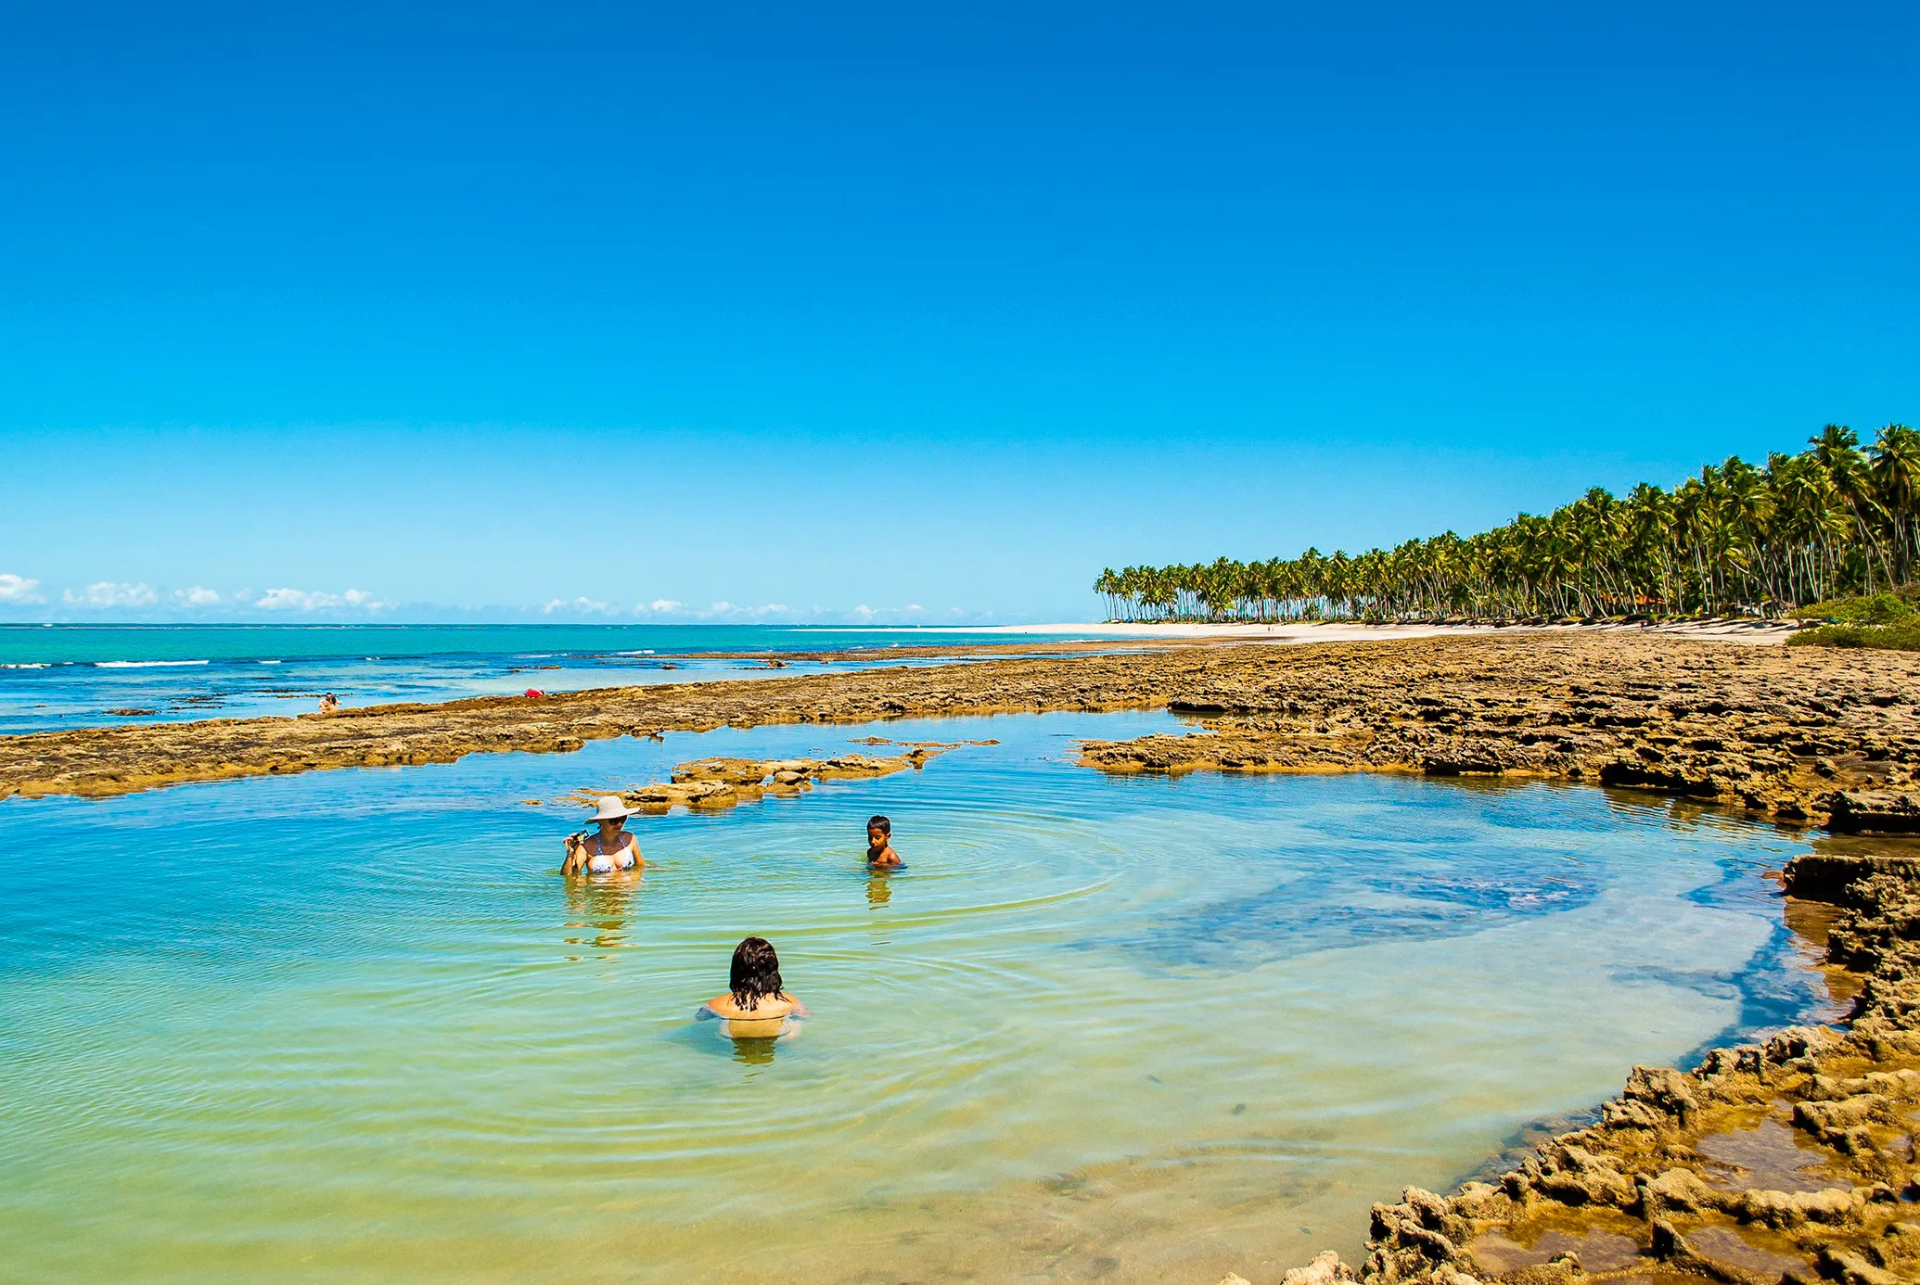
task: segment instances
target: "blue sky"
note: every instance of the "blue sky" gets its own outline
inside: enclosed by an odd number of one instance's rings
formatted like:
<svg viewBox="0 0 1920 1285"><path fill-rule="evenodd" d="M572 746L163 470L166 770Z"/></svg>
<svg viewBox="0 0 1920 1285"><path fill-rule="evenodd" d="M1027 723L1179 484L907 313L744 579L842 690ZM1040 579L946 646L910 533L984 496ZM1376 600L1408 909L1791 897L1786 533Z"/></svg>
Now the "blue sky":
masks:
<svg viewBox="0 0 1920 1285"><path fill-rule="evenodd" d="M995 620L1088 619L1101 566L1365 547L1546 509L1595 484L1671 483L1706 460L1796 447L1828 420L1871 427L1919 418L1920 97L1911 90L1920 26L1912 5L1362 4L99 6L7 5L0 21L0 619L618 618Z"/></svg>

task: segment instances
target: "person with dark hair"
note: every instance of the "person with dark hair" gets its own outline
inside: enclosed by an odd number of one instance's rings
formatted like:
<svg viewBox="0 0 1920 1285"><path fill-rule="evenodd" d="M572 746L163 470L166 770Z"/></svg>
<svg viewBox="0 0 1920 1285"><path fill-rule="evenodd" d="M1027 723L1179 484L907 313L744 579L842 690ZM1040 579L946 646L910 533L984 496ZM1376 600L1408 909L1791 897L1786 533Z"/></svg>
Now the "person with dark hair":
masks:
<svg viewBox="0 0 1920 1285"><path fill-rule="evenodd" d="M775 1038L792 1033L792 1021L810 1016L798 999L785 991L777 955L771 943L761 937L748 937L739 944L732 957L729 992L708 1001L700 1011L700 1017L722 1019L722 1033L738 1038Z"/></svg>
<svg viewBox="0 0 1920 1285"><path fill-rule="evenodd" d="M903 867L904 863L892 847L890 842L891 826L890 819L883 815L874 815L867 824L868 849L866 858L869 869L888 870Z"/></svg>

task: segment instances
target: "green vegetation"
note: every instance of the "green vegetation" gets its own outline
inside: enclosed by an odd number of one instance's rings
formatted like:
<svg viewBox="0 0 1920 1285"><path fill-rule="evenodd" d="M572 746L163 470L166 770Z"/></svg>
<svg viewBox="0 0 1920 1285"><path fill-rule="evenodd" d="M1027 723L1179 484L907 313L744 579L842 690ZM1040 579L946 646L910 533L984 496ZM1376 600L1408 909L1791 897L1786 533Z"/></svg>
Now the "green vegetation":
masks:
<svg viewBox="0 0 1920 1285"><path fill-rule="evenodd" d="M1920 554L1920 433L1903 425L1884 426L1864 452L1853 430L1829 424L1801 454L1772 454L1764 470L1734 456L1667 491L1644 482L1622 499L1599 487L1547 516L1522 515L1494 530L1463 538L1451 532L1357 555L1306 550L1299 558L1105 570L1093 586L1108 601L1110 617L1132 621L1350 619L1376 621L1483 620L1799 615L1798 604L1823 604L1859 593L1877 602L1884 589L1913 580ZM1828 628L1876 628L1872 623Z"/></svg>
<svg viewBox="0 0 1920 1285"><path fill-rule="evenodd" d="M1815 604L1797 609L1787 614L1804 621L1826 621L1830 623L1850 625L1884 626L1904 620L1915 614L1915 609L1898 593L1884 592L1868 597L1856 597Z"/></svg>
<svg viewBox="0 0 1920 1285"><path fill-rule="evenodd" d="M1920 613L1913 604L1920 599L1920 585L1908 584L1894 591L1813 604L1789 613L1806 622L1825 621L1829 623L1804 630L1788 640L1790 645L1920 650Z"/></svg>
<svg viewBox="0 0 1920 1285"><path fill-rule="evenodd" d="M1920 651L1920 615L1911 615L1899 622L1889 625L1832 624L1807 629L1793 635L1788 641L1789 646L1811 645L1850 648L1869 648Z"/></svg>

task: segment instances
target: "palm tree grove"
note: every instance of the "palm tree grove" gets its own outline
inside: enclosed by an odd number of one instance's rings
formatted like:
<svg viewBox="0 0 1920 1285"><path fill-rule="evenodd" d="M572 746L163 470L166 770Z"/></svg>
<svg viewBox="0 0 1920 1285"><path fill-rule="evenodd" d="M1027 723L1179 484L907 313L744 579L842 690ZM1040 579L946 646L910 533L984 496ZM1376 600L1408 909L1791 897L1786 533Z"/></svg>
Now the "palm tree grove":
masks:
<svg viewBox="0 0 1920 1285"><path fill-rule="evenodd" d="M1463 538L1452 532L1354 555L1308 549L1298 557L1104 570L1093 588L1107 600L1110 618L1128 620L1282 621L1317 619L1404 621L1787 616L1806 606L1852 595L1874 595L1910 582L1920 544L1920 432L1897 423L1880 429L1864 451L1854 430L1830 424L1798 454L1773 453L1763 469L1734 456L1667 490L1643 482L1622 499L1599 487L1545 516L1522 514L1498 528Z"/></svg>

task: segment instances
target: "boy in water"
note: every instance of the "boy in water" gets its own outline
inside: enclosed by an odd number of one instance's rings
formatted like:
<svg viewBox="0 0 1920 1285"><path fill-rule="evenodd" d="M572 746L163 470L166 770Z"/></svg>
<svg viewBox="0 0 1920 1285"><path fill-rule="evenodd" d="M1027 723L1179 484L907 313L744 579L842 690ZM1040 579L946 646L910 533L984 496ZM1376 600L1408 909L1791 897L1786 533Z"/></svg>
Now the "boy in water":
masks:
<svg viewBox="0 0 1920 1285"><path fill-rule="evenodd" d="M891 825L889 818L883 815L875 815L867 822L867 835L868 839L867 862L870 868L883 870L899 868L905 865L890 843Z"/></svg>

